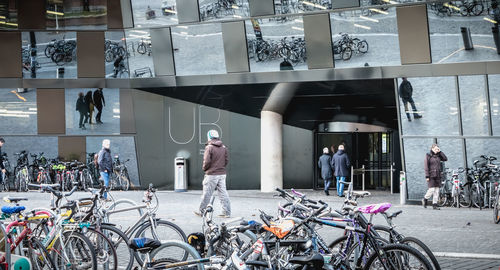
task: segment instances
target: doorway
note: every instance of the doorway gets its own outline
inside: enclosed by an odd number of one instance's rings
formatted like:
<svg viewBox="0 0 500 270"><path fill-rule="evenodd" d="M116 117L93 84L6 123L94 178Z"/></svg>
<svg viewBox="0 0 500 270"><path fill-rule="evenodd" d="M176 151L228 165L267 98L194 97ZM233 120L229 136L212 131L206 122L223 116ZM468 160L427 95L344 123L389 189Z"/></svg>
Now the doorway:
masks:
<svg viewBox="0 0 500 270"><path fill-rule="evenodd" d="M400 144L395 143L393 132L357 132L349 133L315 133L315 163L317 168L317 161L323 152L323 147L328 147L331 155L332 145L337 150L339 144L344 144L346 152L350 160L351 166L355 169L365 168L365 189L390 190L390 184L391 175L390 169L395 160L395 153L400 151L395 151L394 147ZM319 167L315 172L313 185L315 189L323 189L324 185L320 175ZM362 189L362 178L361 174L354 174L354 189Z"/></svg>

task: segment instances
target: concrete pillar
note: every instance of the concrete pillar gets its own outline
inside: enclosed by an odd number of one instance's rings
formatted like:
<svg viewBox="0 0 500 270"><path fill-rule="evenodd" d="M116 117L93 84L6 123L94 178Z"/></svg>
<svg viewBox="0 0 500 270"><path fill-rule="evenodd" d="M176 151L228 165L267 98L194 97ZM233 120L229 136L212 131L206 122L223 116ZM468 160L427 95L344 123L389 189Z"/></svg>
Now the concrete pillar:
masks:
<svg viewBox="0 0 500 270"><path fill-rule="evenodd" d="M282 115L278 113L270 111L261 111L261 192L273 192L276 187L283 188L283 164L282 147L283 131L282 127L283 119Z"/></svg>

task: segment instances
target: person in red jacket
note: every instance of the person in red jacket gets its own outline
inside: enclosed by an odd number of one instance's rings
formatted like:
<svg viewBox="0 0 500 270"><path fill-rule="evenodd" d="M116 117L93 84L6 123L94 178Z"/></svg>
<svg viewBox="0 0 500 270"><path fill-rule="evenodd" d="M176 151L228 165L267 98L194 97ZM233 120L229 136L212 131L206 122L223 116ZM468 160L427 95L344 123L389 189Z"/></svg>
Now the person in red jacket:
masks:
<svg viewBox="0 0 500 270"><path fill-rule="evenodd" d="M228 148L222 143L216 130L210 130L207 134L208 141L205 148L203 163L203 170L205 174L203 182L203 189L202 200L199 207L199 211L194 212L197 216L202 216L207 206L208 205L215 190L217 190L223 209L223 213L219 217L227 218L231 216L231 210L229 196L226 187L226 167L229 161L228 156Z"/></svg>

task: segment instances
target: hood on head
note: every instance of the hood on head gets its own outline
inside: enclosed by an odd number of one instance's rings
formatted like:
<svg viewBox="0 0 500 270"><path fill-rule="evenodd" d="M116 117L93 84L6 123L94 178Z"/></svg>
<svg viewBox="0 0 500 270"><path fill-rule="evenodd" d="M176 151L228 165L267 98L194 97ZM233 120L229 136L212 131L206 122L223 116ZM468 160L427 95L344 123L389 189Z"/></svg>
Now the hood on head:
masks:
<svg viewBox="0 0 500 270"><path fill-rule="evenodd" d="M221 140L215 139L213 139L209 141L208 140L207 145L213 145L219 147L221 147L223 144Z"/></svg>

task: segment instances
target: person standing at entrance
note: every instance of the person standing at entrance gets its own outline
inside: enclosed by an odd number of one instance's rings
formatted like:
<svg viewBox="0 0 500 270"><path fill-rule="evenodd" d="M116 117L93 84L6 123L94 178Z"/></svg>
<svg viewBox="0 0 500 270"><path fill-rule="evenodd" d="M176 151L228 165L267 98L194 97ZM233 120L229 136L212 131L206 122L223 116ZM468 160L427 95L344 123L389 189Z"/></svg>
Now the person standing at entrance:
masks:
<svg viewBox="0 0 500 270"><path fill-rule="evenodd" d="M331 161L331 167L333 168L336 178L337 194L339 197L343 197L344 184L340 182L342 182L346 180L346 178L349 174L350 161L347 155L344 151L344 146L345 145L341 144L338 146L338 150L334 155Z"/></svg>
<svg viewBox="0 0 500 270"><path fill-rule="evenodd" d="M422 116L418 114L418 112L416 108L415 103L412 97L412 95L413 89L411 84L407 79L406 77L402 77L402 82L399 87L399 94L403 102L408 120L409 121L411 121L411 117L410 112L408 106L408 102L411 106L413 111L414 119L418 119L423 117Z"/></svg>
<svg viewBox="0 0 500 270"><path fill-rule="evenodd" d="M105 105L105 99L103 93L102 88L98 88L98 89L94 91L93 96L94 105L97 109L98 111L96 115L96 123L101 124L102 124L101 117L103 108Z"/></svg>
<svg viewBox="0 0 500 270"><path fill-rule="evenodd" d="M428 185L428 189L422 201L424 208L426 208L428 200L432 195L433 199L433 209L440 210L440 209L437 205L439 194L439 190L441 185L441 181L442 169L441 162L447 161L446 155L442 152L437 144L433 144L430 152L426 154L424 163L426 180Z"/></svg>
<svg viewBox="0 0 500 270"><path fill-rule="evenodd" d="M111 154L110 147L110 140L105 138L102 142L102 148L99 153L98 156L98 164L100 175L104 182L104 185L107 189L109 186L109 180L111 175L113 171L113 167ZM103 196L106 200L107 198L107 193L106 191Z"/></svg>
<svg viewBox="0 0 500 270"><path fill-rule="evenodd" d="M202 199L198 211L193 212L200 217L204 214L205 209L210 202L212 195L216 189L224 212L218 217L230 218L231 214L230 199L226 187L226 167L229 161L227 148L222 142L217 131L215 130L210 130L207 134L208 141L206 144L204 155L202 168L205 173L203 184L203 190Z"/></svg>
<svg viewBox="0 0 500 270"><path fill-rule="evenodd" d="M318 162L318 166L321 170L321 177L324 181L324 191L327 196L329 196L329 191L328 191L332 181L333 177L332 168L330 164L331 164L331 160L332 158L329 154L328 148L326 147L324 148L323 149L323 155L319 158Z"/></svg>

